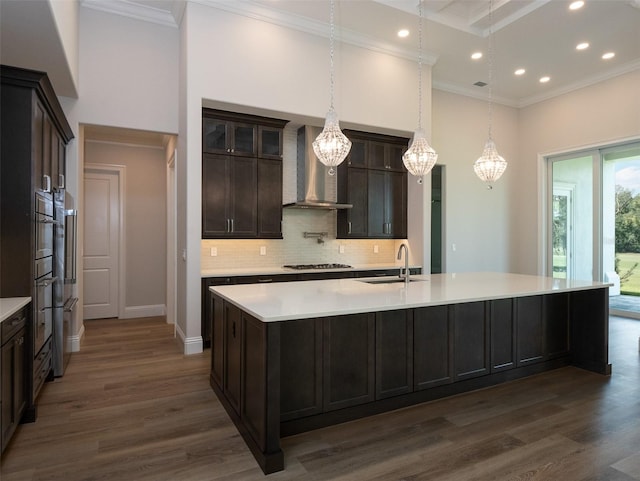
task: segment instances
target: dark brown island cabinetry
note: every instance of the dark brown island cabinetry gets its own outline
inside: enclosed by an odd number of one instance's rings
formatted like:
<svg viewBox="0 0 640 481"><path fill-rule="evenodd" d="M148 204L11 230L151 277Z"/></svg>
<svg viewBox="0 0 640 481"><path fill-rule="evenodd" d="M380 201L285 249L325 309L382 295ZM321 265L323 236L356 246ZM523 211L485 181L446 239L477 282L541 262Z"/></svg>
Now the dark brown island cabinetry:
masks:
<svg viewBox="0 0 640 481"><path fill-rule="evenodd" d="M284 466L279 441L282 437L512 380L568 365L589 369L602 374L610 374L606 333L608 328L608 289L601 288L530 296L457 303L378 312L350 314L308 319L262 322L213 292L213 338L211 385L265 473L281 470Z"/></svg>
<svg viewBox="0 0 640 481"><path fill-rule="evenodd" d="M1 348L0 365L0 380L1 384L0 393L0 444L2 453L7 446L17 426L21 419L26 406L27 397L26 390L27 369L26 342L26 329L29 323L31 304L29 304L0 324L0 344Z"/></svg>
<svg viewBox="0 0 640 481"><path fill-rule="evenodd" d="M287 121L202 108L202 238L282 238L282 164L283 128Z"/></svg>
<svg viewBox="0 0 640 481"><path fill-rule="evenodd" d="M22 422L34 421L36 417L36 399L45 380L52 378L53 285L62 282L61 275L53 268L54 232L61 222L53 217L54 198L65 191L66 146L74 136L46 73L22 69L2 65L1 70L1 113L0 191L2 211L0 218L1 243L0 248L0 297L30 297L32 301L25 331L25 409Z"/></svg>
<svg viewBox="0 0 640 481"><path fill-rule="evenodd" d="M403 164L402 156L408 145L408 139L397 137L346 130L345 133L352 142L352 148L346 160L338 169L338 201L354 205L352 209L337 211L337 238L407 238L407 171Z"/></svg>

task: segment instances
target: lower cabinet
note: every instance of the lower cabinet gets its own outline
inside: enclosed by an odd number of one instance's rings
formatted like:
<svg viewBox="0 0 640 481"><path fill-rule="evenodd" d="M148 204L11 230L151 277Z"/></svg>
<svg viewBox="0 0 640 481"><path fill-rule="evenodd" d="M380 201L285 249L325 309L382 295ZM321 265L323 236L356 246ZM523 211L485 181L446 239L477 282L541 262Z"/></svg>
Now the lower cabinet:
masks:
<svg viewBox="0 0 640 481"><path fill-rule="evenodd" d="M453 325L448 306L436 306L413 309L414 349L414 390L426 389L453 382L453 355L454 351L453 338Z"/></svg>
<svg viewBox="0 0 640 481"><path fill-rule="evenodd" d="M486 313L486 302L474 302L472 303L455 304L450 307L453 315L454 333L454 377L456 381L485 375L490 372L490 342L488 317Z"/></svg>
<svg viewBox="0 0 640 481"><path fill-rule="evenodd" d="M542 296L516 298L517 342L517 366L523 366L529 364L540 362L544 359L544 332L542 312Z"/></svg>
<svg viewBox="0 0 640 481"><path fill-rule="evenodd" d="M569 355L569 296L564 294L483 301L439 306L267 323L263 323L216 295L210 294L212 351L211 366L211 381L260 444L262 421L274 415L264 410L262 400L270 389L278 389L278 423L331 416L334 411L403 396L438 387L443 392L456 392L454 383ZM278 367L280 374L276 387L264 383L264 376L270 377L264 362L279 357Z"/></svg>
<svg viewBox="0 0 640 481"><path fill-rule="evenodd" d="M412 311L408 310L388 311L376 313L375 318L375 399L377 400L408 393L413 392L413 336L414 332Z"/></svg>
<svg viewBox="0 0 640 481"><path fill-rule="evenodd" d="M491 353L491 372L496 372L513 368L516 364L516 329L514 311L514 303L513 299L501 299L489 301L490 311Z"/></svg>
<svg viewBox="0 0 640 481"><path fill-rule="evenodd" d="M322 383L323 369L323 357L322 353L323 341L323 321L319 319L304 319L302 320L283 322L281 326L281 370L283 374L281 378L281 420L285 421L321 413L323 409Z"/></svg>
<svg viewBox="0 0 640 481"><path fill-rule="evenodd" d="M374 401L374 365L375 315L371 313L364 313L332 317L323 319L323 405L324 411L334 410L369 402Z"/></svg>
<svg viewBox="0 0 640 481"><path fill-rule="evenodd" d="M9 319L2 323L0 374L1 389L0 394L0 440L1 450L4 451L20 421L26 405L26 369L25 318L21 313L17 318ZM18 327L12 329L11 323Z"/></svg>

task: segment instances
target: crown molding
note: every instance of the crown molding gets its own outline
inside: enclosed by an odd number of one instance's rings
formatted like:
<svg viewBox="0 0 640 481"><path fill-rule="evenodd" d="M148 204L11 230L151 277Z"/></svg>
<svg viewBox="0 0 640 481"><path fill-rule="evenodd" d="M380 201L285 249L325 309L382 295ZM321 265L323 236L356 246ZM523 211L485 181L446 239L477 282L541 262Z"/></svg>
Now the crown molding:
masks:
<svg viewBox="0 0 640 481"><path fill-rule="evenodd" d="M191 3L195 3L225 11L235 14L281 26L321 37L329 38L329 26L328 22L314 20L286 12L277 9L277 2L268 8L251 1L244 1L240 2L224 0L189 0ZM412 49L400 48L391 44L380 41L372 37L363 35L351 30L340 27L335 31L335 38L341 42L377 52L417 62L419 55L418 49ZM439 57L432 53L422 51L422 64L433 66Z"/></svg>
<svg viewBox="0 0 640 481"><path fill-rule="evenodd" d="M178 6L175 12L173 13L166 10L131 2L127 0L81 0L80 5L91 9L153 23L174 28L179 27L174 13L180 14L180 20L184 9L184 5Z"/></svg>
<svg viewBox="0 0 640 481"><path fill-rule="evenodd" d="M594 85L599 83L640 69L640 60L635 60L599 75L595 75L578 82L541 94L521 99L518 103L517 107L525 107L562 95L587 87Z"/></svg>

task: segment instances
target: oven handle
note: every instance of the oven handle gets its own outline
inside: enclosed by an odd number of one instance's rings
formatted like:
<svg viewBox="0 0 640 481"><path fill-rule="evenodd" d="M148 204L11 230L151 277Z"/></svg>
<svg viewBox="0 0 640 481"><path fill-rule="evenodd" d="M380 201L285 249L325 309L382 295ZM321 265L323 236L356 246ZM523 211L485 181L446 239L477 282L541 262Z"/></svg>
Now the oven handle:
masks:
<svg viewBox="0 0 640 481"><path fill-rule="evenodd" d="M39 287L47 287L52 284L57 280L57 276L52 276L54 277L49 277L36 281L36 286Z"/></svg>
<svg viewBox="0 0 640 481"><path fill-rule="evenodd" d="M76 305L78 301L78 297L76 297L68 299L63 308L64 312L72 312Z"/></svg>

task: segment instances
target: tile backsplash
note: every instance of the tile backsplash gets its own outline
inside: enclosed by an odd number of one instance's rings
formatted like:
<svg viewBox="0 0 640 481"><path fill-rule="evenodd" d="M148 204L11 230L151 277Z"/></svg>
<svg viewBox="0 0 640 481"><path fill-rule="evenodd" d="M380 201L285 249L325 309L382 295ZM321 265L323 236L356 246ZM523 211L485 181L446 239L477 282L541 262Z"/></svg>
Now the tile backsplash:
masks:
<svg viewBox="0 0 640 481"><path fill-rule="evenodd" d="M201 269L268 267L279 267L286 264L329 263L340 263L352 265L395 263L397 249L402 240L370 239L359 240L353 239L336 239L336 211L330 210L294 209L283 209L283 239L202 239L201 244ZM323 243L318 243L316 238L304 238L304 232L327 232ZM217 255L211 256L212 247ZM261 247L266 254L261 256ZM340 252L341 245L345 253Z"/></svg>

